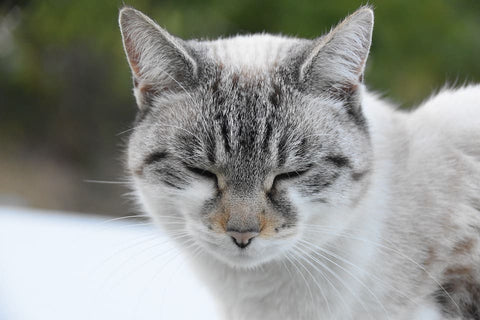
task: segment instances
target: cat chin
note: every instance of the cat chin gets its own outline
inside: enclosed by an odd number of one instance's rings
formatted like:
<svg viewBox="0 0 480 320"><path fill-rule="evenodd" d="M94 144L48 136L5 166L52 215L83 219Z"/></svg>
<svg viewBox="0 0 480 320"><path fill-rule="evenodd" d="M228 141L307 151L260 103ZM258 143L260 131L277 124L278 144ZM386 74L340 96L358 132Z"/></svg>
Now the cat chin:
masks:
<svg viewBox="0 0 480 320"><path fill-rule="evenodd" d="M221 263L225 264L231 268L236 269L246 270L253 269L260 267L265 264L273 260L274 258L270 259L263 257L259 257L237 256L225 256L221 257L217 255L214 255L216 259L220 260Z"/></svg>
<svg viewBox="0 0 480 320"><path fill-rule="evenodd" d="M210 243L207 243L202 246L208 254L221 263L233 269L248 270L257 268L276 260L281 260L285 253L285 248L281 246L264 247L259 250L258 248L248 248L245 250L241 250L236 248L230 249L225 248L221 249L217 246L215 246Z"/></svg>
<svg viewBox="0 0 480 320"><path fill-rule="evenodd" d="M219 248L209 244L203 246L206 252L211 256L221 263L235 269L251 269L259 267L273 260L278 257L281 253L274 249L267 253L249 249L245 250L237 250L235 247L234 250L219 250Z"/></svg>

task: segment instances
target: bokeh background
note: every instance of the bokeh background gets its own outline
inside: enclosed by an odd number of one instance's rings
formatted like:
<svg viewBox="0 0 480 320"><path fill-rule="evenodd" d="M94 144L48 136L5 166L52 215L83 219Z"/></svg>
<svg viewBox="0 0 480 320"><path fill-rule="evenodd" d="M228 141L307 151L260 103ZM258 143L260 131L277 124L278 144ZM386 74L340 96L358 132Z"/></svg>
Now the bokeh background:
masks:
<svg viewBox="0 0 480 320"><path fill-rule="evenodd" d="M316 0L192 0L144 0L134 1L102 0L54 1L42 0L0 1L0 205L25 205L43 208L114 215L125 215L132 211L124 184L123 150L136 109L131 91L130 72L124 56L117 24L118 9L125 3L143 11L172 33L184 38L208 38L257 32L281 33L294 36L313 38L325 32L342 18L366 2L343 0L332 1ZM480 0L432 0L412 1L402 0L372 1L376 16L373 44L366 74L366 82L370 88L380 92L405 108L415 106L446 83L459 85L480 80ZM109 181L113 183L95 183L90 180Z"/></svg>

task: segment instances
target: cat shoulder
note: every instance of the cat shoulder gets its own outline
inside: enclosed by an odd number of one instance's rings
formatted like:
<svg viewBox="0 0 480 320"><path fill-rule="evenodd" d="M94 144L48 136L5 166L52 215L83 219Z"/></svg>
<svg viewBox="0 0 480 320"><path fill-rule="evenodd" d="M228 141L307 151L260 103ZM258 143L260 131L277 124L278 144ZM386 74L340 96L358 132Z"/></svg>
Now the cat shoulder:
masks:
<svg viewBox="0 0 480 320"><path fill-rule="evenodd" d="M411 131L427 139L434 139L443 143L444 147L448 145L458 150L466 151L480 160L480 84L474 84L455 89L446 87L426 101L411 113L409 126Z"/></svg>
<svg viewBox="0 0 480 320"><path fill-rule="evenodd" d="M413 112L412 116L420 121L434 122L439 126L446 130L452 129L456 130L461 129L472 129L480 132L480 84L474 84L456 88L444 88L438 93L432 96Z"/></svg>

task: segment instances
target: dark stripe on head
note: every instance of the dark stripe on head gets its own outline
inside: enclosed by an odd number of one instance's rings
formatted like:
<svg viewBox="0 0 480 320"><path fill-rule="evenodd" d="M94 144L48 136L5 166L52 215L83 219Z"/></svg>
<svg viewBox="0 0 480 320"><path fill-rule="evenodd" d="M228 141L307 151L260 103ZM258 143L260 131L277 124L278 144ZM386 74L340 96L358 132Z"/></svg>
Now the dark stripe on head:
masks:
<svg viewBox="0 0 480 320"><path fill-rule="evenodd" d="M238 86L239 79L239 75L238 74L234 74L232 77L232 89L236 89Z"/></svg>
<svg viewBox="0 0 480 320"><path fill-rule="evenodd" d="M287 143L287 139L288 139L287 135L283 135L280 139L280 140L277 147L278 159L278 167L282 167L285 163L287 158L287 147L286 149Z"/></svg>
<svg viewBox="0 0 480 320"><path fill-rule="evenodd" d="M270 142L272 131L272 127L270 122L267 122L266 125L265 133L263 141L263 149L266 150L268 149L269 144L270 145L269 141Z"/></svg>
<svg viewBox="0 0 480 320"><path fill-rule="evenodd" d="M340 173L336 172L327 177L324 173L318 174L317 174L308 179L305 185L310 188L314 190L314 192L318 192L325 188L326 188L333 184L333 183L340 175Z"/></svg>
<svg viewBox="0 0 480 320"><path fill-rule="evenodd" d="M298 146L297 147L295 154L296 157L300 158L304 158L306 154L307 150L307 140L306 138L302 138L302 140Z"/></svg>
<svg viewBox="0 0 480 320"><path fill-rule="evenodd" d="M324 203L328 202L322 198L318 198L319 193L323 191L324 189L329 187L339 178L340 174L339 172L332 172L330 173L318 173L308 177L304 179L306 180L302 183L300 191L304 196L313 197L315 201Z"/></svg>
<svg viewBox="0 0 480 320"><path fill-rule="evenodd" d="M342 167L351 167L351 165L350 160L346 157L342 155L337 154L333 154L325 157L324 160L329 162L333 164L337 167L341 168Z"/></svg>
<svg viewBox="0 0 480 320"><path fill-rule="evenodd" d="M180 186L176 184L169 179L162 179L162 182L170 187L174 188L178 190L183 190L183 187Z"/></svg>
<svg viewBox="0 0 480 320"><path fill-rule="evenodd" d="M165 151L157 151L147 156L144 161L143 160L144 165L149 165L155 162L161 161L161 160L165 159L168 155L169 154Z"/></svg>
<svg viewBox="0 0 480 320"><path fill-rule="evenodd" d="M224 141L224 146L226 153L230 153L231 152L231 148L229 142L229 136L230 130L228 122L228 119L225 117L223 117L221 125L221 129L222 137Z"/></svg>
<svg viewBox="0 0 480 320"><path fill-rule="evenodd" d="M218 70L215 76L215 79L211 87L212 91L213 91L214 95L217 95L219 90L219 87L221 79L221 72L222 71Z"/></svg>
<svg viewBox="0 0 480 320"><path fill-rule="evenodd" d="M222 77L221 72L222 71L218 71L215 76L215 79L211 87L212 92L213 94L214 104L221 106L223 105L225 101L225 97L220 89L221 77Z"/></svg>
<svg viewBox="0 0 480 320"><path fill-rule="evenodd" d="M157 151L152 153L145 157L141 164L134 172L139 176L143 174L144 170L145 167L157 162L161 161L167 157L168 153L165 151Z"/></svg>
<svg viewBox="0 0 480 320"><path fill-rule="evenodd" d="M208 137L204 142L205 144L205 150L207 158L210 163L210 164L214 164L216 160L216 140L214 135L212 131L210 131L206 133Z"/></svg>
<svg viewBox="0 0 480 320"><path fill-rule="evenodd" d="M185 177L181 176L181 173L170 167L165 168L164 166L164 168L160 168L155 170L158 175L159 179L165 184L170 187L180 190L183 190L185 185L189 184L188 183Z"/></svg>
<svg viewBox="0 0 480 320"><path fill-rule="evenodd" d="M269 96L269 100L272 106L276 108L280 105L281 101L281 90L279 86L276 84L274 84L272 85L274 90Z"/></svg>
<svg viewBox="0 0 480 320"><path fill-rule="evenodd" d="M194 154L196 149L199 148L199 144L201 144L199 138L193 135L185 133L181 132L183 133L178 134L177 138L184 152L188 155L192 155Z"/></svg>
<svg viewBox="0 0 480 320"><path fill-rule="evenodd" d="M354 181L359 181L365 177L365 176L371 171L367 169L367 170L362 171L358 172L353 172L351 176Z"/></svg>
<svg viewBox="0 0 480 320"><path fill-rule="evenodd" d="M241 130L243 126L240 126L238 141L239 140L240 147L250 150L252 146L255 142L255 138L257 137L257 130L254 128L250 128L245 126L245 130Z"/></svg>

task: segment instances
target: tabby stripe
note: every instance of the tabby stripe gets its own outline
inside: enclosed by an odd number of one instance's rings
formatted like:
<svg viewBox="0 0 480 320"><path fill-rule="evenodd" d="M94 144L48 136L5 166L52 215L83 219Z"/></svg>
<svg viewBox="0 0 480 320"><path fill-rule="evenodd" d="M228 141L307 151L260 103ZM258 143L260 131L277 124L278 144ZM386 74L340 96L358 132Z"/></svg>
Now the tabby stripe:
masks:
<svg viewBox="0 0 480 320"><path fill-rule="evenodd" d="M325 157L324 160L330 162L335 165L335 166L340 168L343 167L351 167L351 163L349 159L343 155L333 154Z"/></svg>
<svg viewBox="0 0 480 320"><path fill-rule="evenodd" d="M228 121L226 117L224 117L222 123L221 129L222 135L224 142L225 153L229 153L231 152L231 148L229 142L229 135L230 129L229 131Z"/></svg>

